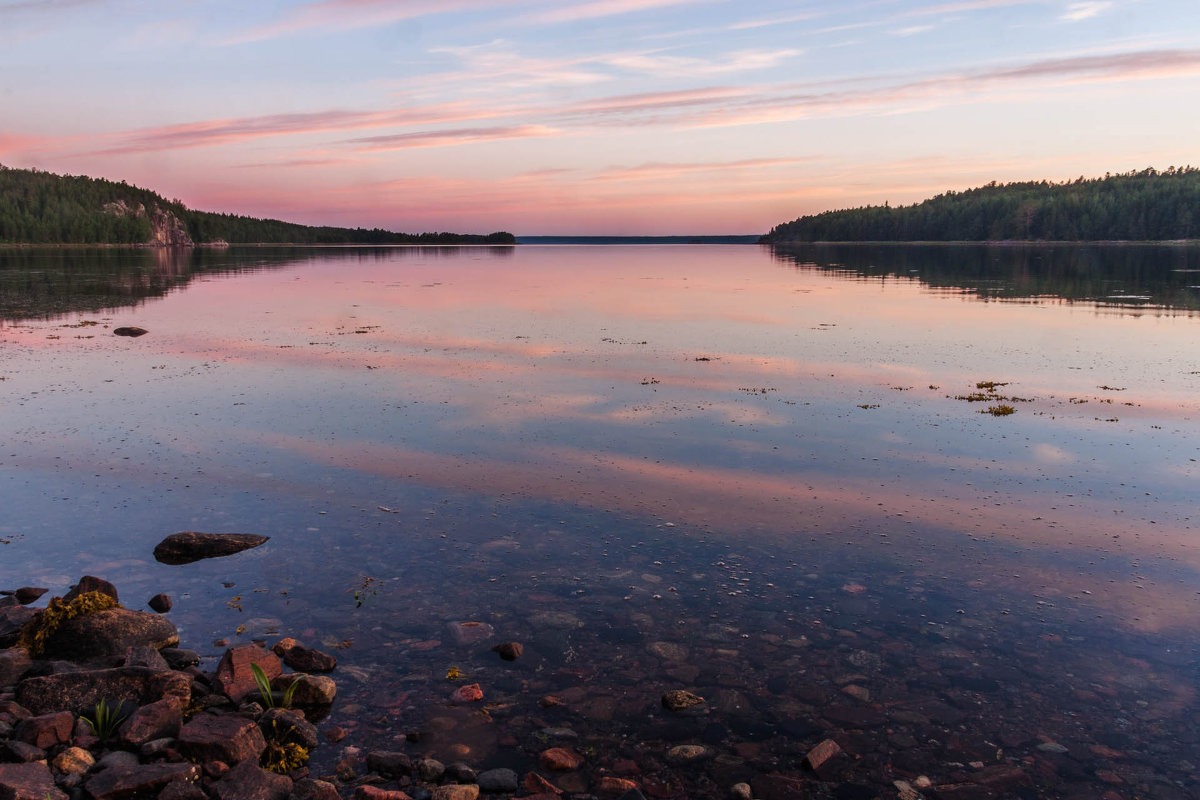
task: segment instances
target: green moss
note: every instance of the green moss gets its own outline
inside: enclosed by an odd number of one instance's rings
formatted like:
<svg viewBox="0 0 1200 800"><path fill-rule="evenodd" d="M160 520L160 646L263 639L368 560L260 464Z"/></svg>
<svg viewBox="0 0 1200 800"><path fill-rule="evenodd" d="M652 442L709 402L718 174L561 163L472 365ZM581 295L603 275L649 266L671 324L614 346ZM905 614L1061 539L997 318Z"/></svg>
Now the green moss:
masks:
<svg viewBox="0 0 1200 800"><path fill-rule="evenodd" d="M99 591L85 592L69 601L59 597L52 598L45 609L26 624L21 632L18 645L27 649L33 655L40 654L49 640L61 625L74 618L122 606L109 595Z"/></svg>
<svg viewBox="0 0 1200 800"><path fill-rule="evenodd" d="M986 413L995 416L1007 416L1015 413L1015 409L1012 405L1001 404L1003 405L990 406L981 413Z"/></svg>

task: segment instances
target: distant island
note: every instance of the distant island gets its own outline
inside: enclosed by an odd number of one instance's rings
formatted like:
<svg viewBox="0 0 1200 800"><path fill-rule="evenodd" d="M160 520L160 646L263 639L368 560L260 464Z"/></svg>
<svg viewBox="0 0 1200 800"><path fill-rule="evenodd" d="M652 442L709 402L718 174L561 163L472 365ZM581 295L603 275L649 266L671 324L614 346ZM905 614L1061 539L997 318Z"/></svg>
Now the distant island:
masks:
<svg viewBox="0 0 1200 800"><path fill-rule="evenodd" d="M1061 183L1046 182L993 183L960 192L950 191L914 205L892 207L888 204L825 212L778 225L758 241L768 244L811 242L1161 241L1200 239L1200 169L1188 166L1160 171L1153 169Z"/></svg>
<svg viewBox="0 0 1200 800"><path fill-rule="evenodd" d="M373 229L302 225L275 220L191 210L178 200L168 200L150 190L120 182L81 176L59 175L34 169L16 169L0 165L0 244L87 245L140 245L187 247L199 244L235 244L280 243L307 245L374 244L515 244L515 236L506 232L477 235L444 232L412 234Z"/></svg>

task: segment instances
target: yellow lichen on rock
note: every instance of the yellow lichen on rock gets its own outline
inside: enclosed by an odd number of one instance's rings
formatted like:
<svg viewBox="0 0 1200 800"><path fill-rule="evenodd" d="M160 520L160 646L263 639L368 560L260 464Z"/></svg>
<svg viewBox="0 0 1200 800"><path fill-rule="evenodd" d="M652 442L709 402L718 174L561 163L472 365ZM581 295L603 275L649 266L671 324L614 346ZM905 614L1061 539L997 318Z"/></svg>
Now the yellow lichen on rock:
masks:
<svg viewBox="0 0 1200 800"><path fill-rule="evenodd" d="M110 595L100 591L92 591L81 594L68 602L60 597L52 598L45 609L26 624L21 632L18 645L27 649L31 655L37 655L41 653L47 642L61 625L69 620L113 608L121 608L120 604Z"/></svg>

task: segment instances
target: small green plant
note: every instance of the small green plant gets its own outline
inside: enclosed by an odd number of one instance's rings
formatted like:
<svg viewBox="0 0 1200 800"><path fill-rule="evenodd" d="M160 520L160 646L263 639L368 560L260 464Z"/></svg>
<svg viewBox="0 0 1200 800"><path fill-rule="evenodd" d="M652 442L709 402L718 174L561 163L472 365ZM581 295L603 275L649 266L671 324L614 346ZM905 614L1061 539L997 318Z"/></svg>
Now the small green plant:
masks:
<svg viewBox="0 0 1200 800"><path fill-rule="evenodd" d="M276 708L276 703L270 682L262 668L257 664L251 664L250 668L257 686L264 705L268 708ZM287 708L291 706L294 694L299 684L299 678L293 680L284 692L278 705L282 708Z"/></svg>
<svg viewBox="0 0 1200 800"><path fill-rule="evenodd" d="M1015 413L1015 409L1013 406L1005 404L1000 404L1002 405L990 406L981 413L986 413L995 416L1007 416Z"/></svg>
<svg viewBox="0 0 1200 800"><path fill-rule="evenodd" d="M101 699L91 708L84 711L80 716L91 728L95 736L103 742L111 738L120 726L132 714L132 709L127 710L126 706L131 704L111 702L106 699Z"/></svg>

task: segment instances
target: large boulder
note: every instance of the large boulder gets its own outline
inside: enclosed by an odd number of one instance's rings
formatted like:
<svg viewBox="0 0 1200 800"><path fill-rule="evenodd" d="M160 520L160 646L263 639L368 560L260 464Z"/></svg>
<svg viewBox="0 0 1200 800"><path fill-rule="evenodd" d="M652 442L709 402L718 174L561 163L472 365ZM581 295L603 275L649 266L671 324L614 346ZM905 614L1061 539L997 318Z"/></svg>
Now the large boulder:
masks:
<svg viewBox="0 0 1200 800"><path fill-rule="evenodd" d="M220 534L193 532L182 532L167 536L154 548L153 555L159 562L171 565L181 565L203 559L231 555L260 545L267 541L269 537L250 534L230 533Z"/></svg>
<svg viewBox="0 0 1200 800"><path fill-rule="evenodd" d="M42 657L84 661L113 656L124 655L129 648L147 646L156 650L179 644L178 631L170 621L158 615L121 608L111 608L105 610L72 618L62 623L46 640L42 653Z"/></svg>
<svg viewBox="0 0 1200 800"><path fill-rule="evenodd" d="M158 672L142 667L122 667L113 669L66 672L24 679L16 687L16 701L35 715L64 710L80 711L92 707L101 700L117 704L131 700L139 705L147 705L168 696L180 698L185 705L190 699L191 679L188 674L177 672Z"/></svg>

